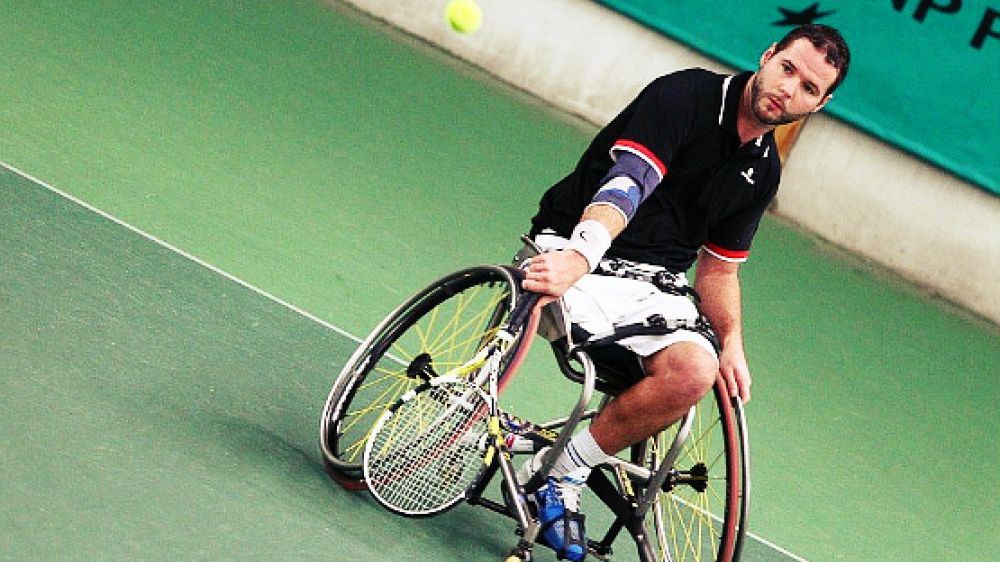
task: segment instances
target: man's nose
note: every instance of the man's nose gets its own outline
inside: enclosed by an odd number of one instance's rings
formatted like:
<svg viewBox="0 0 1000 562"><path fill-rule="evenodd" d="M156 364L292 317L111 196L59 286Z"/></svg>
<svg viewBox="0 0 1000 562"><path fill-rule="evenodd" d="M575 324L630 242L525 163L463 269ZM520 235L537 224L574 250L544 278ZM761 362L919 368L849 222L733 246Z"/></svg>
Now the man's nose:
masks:
<svg viewBox="0 0 1000 562"><path fill-rule="evenodd" d="M784 98L790 98L793 91L795 91L795 87L797 80L794 78L787 78L789 79L783 80L779 83L779 91Z"/></svg>

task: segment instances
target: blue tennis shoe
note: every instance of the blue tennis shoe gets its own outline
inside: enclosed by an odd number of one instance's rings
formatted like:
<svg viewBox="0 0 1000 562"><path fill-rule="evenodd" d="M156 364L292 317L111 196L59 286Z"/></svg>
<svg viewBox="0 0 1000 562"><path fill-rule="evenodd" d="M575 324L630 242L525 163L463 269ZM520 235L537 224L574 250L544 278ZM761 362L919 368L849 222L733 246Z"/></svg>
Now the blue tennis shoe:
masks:
<svg viewBox="0 0 1000 562"><path fill-rule="evenodd" d="M528 499L535 504L540 525L540 534L544 543L553 548L558 558L578 562L586 558L587 542L585 537L584 516L579 510L581 494L586 482L581 476L570 473L560 478L548 477L543 485ZM541 464L544 449L527 461L518 472L518 478L522 483L526 482Z"/></svg>

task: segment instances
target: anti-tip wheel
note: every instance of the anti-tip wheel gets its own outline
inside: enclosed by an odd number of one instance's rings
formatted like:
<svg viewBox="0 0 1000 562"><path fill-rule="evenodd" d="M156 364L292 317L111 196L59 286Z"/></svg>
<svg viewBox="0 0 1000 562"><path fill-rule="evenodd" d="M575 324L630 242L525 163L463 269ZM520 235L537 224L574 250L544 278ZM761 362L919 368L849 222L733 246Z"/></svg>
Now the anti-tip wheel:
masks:
<svg viewBox="0 0 1000 562"><path fill-rule="evenodd" d="M530 551L521 547L515 547L511 552L507 558L505 558L503 562L530 562L532 558Z"/></svg>

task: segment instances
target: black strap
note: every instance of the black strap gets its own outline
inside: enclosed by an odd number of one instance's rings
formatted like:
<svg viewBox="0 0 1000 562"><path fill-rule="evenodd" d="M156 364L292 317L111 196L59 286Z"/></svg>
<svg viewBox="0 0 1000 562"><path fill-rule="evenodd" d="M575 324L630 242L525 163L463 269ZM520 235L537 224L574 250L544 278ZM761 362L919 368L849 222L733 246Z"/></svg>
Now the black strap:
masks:
<svg viewBox="0 0 1000 562"><path fill-rule="evenodd" d="M693 299L696 303L700 302L700 298L696 291L683 281L680 275L663 268L652 266L645 266L640 263L620 258L603 258L595 270L594 274L645 281L652 284L659 290L668 294L683 296Z"/></svg>
<svg viewBox="0 0 1000 562"><path fill-rule="evenodd" d="M685 319L669 320L658 314L654 314L642 322L617 326L610 332L592 335L576 347L584 350L616 343L625 338L637 336L643 336L666 335L681 330L688 330L704 335L718 352L721 348L716 334L707 318L701 315L693 321Z"/></svg>

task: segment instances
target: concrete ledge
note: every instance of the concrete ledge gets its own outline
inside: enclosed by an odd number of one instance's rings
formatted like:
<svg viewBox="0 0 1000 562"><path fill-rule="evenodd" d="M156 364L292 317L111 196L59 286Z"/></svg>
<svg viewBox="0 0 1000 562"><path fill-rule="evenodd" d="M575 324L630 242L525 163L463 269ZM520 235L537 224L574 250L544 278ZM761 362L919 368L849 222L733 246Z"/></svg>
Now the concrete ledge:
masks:
<svg viewBox="0 0 1000 562"><path fill-rule="evenodd" d="M787 163L775 211L842 247L874 261L1000 325L1000 198L993 196L834 119L818 114L806 123ZM589 0L477 0L484 11L484 25L475 35L463 36L450 30L442 17L447 0L340 0L425 40L566 111L599 125L611 119L651 78L676 69L697 66L725 72L732 70Z"/></svg>
<svg viewBox="0 0 1000 562"><path fill-rule="evenodd" d="M904 277L1000 324L1000 199L836 120L819 115L808 120L786 164L776 210L824 238L900 273Z"/></svg>

